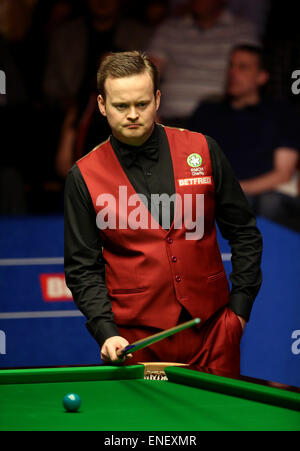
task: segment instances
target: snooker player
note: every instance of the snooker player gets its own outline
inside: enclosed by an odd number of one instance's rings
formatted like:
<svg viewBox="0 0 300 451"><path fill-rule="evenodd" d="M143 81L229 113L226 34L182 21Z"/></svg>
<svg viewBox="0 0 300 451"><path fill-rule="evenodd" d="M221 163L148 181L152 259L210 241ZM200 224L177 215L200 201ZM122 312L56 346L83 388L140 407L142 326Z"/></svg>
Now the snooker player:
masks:
<svg viewBox="0 0 300 451"><path fill-rule="evenodd" d="M102 60L98 73L98 103L101 114L107 118L113 135L77 162L68 174L65 190L65 271L67 284L72 292L75 303L87 319L87 329L100 345L102 362L113 364L120 361L118 353L128 344L196 317L201 318L201 324L134 353L130 362L165 361L191 364L237 372L240 364L240 341L245 324L249 319L252 306L261 284L260 266L262 247L261 235L256 225L256 221L230 165L216 142L210 137L194 132L166 127L155 122L160 103L159 79L158 70L145 54L135 51L109 54ZM230 244L232 251L231 291L226 276L217 242L215 222Z"/></svg>

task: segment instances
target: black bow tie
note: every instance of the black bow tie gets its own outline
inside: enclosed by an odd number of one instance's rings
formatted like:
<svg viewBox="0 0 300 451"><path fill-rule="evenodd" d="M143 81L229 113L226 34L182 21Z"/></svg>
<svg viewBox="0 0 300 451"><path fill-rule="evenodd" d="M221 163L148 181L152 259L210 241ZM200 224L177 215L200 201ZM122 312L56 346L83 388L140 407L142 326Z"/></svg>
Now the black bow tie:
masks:
<svg viewBox="0 0 300 451"><path fill-rule="evenodd" d="M127 146L122 147L122 158L123 156L125 162L128 167L132 165L140 156L142 156L149 159L154 161L158 161L159 157L158 145L156 143L150 142L151 143L146 143L143 145L139 147Z"/></svg>

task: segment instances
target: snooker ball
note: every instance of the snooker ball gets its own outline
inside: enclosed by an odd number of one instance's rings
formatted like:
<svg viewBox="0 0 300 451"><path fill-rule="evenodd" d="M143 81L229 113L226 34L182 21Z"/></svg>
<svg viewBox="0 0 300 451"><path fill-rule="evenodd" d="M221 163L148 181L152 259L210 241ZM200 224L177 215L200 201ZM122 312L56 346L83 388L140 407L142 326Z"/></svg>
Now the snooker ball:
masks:
<svg viewBox="0 0 300 451"><path fill-rule="evenodd" d="M65 409L69 412L75 412L79 409L81 404L81 400L79 396L77 394L73 393L68 393L70 394L66 394L63 399L63 405Z"/></svg>

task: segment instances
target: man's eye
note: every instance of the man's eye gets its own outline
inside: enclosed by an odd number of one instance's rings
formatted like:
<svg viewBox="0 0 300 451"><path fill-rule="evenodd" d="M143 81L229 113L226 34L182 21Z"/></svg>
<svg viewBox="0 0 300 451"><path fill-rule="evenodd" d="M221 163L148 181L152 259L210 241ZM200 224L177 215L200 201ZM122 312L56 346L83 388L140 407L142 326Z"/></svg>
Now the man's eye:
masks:
<svg viewBox="0 0 300 451"><path fill-rule="evenodd" d="M119 110L125 110L127 106L124 104L119 104L121 105L117 105L116 108Z"/></svg>
<svg viewBox="0 0 300 451"><path fill-rule="evenodd" d="M147 103L145 102L140 102L138 105L139 108L145 108L147 105Z"/></svg>

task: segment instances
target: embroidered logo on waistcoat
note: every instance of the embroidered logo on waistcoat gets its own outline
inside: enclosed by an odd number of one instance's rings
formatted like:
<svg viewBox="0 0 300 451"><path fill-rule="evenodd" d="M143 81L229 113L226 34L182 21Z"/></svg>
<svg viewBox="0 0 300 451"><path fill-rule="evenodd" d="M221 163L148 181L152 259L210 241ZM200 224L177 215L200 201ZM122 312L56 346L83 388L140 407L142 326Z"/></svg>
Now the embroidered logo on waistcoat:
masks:
<svg viewBox="0 0 300 451"><path fill-rule="evenodd" d="M187 162L189 166L193 168L197 168L201 166L203 161L201 156L199 154L195 153L192 154L188 156L190 157L187 158Z"/></svg>

